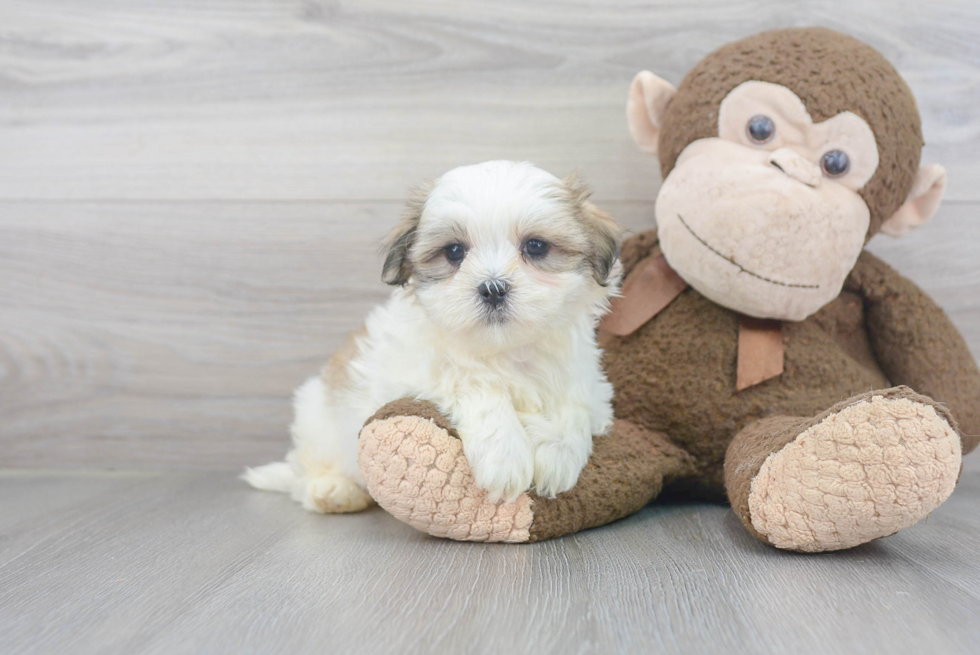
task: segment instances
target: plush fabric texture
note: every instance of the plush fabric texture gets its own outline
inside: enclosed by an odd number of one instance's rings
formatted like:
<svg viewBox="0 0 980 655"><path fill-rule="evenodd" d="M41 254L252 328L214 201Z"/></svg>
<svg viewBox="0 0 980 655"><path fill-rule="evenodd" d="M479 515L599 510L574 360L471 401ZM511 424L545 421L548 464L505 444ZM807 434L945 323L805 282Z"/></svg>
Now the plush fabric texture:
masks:
<svg viewBox="0 0 980 655"><path fill-rule="evenodd" d="M442 426L423 416L436 411L432 404L402 400L396 408L388 407L380 413L384 418L370 420L361 433L359 447L359 465L371 496L386 510L398 519L432 535L465 541L514 542L528 541L532 516L530 499L526 493L512 503L490 503L485 492L474 485L469 465L463 454L461 441ZM405 414L390 414L391 410Z"/></svg>
<svg viewBox="0 0 980 655"><path fill-rule="evenodd" d="M964 454L973 451L980 441L980 371L967 345L942 309L910 281L901 276L885 263L866 253L862 257L845 287L860 293L864 300L869 340L881 368L892 383L904 385L942 402L956 419L963 441Z"/></svg>
<svg viewBox="0 0 980 655"><path fill-rule="evenodd" d="M766 460L793 442L812 420L808 418L781 416L770 416L751 422L737 434L729 446L727 453L724 472L726 489L729 501L735 513L748 531L763 542L773 546L766 535L756 530L753 524L748 501L753 482Z"/></svg>
<svg viewBox="0 0 980 655"><path fill-rule="evenodd" d="M436 426L445 430L452 436L458 438L459 436L456 430L432 402L422 401L406 397L386 404L364 423L367 425L375 421L382 421L391 417L406 416L416 416L433 422Z"/></svg>
<svg viewBox="0 0 980 655"><path fill-rule="evenodd" d="M593 455L574 489L554 498L542 498L530 491L511 503L491 503L474 483L462 451L461 441L447 430L445 421L431 403L405 398L386 405L375 418L369 420L361 434L360 465L372 497L393 516L431 535L459 540L479 541L534 542L605 524L639 510L659 494L665 484L691 471L692 458L660 436L618 420L609 435L596 439Z"/></svg>
<svg viewBox="0 0 980 655"><path fill-rule="evenodd" d="M781 375L784 369L784 347L781 321L756 319L745 316L739 316L739 334L737 359L736 390L740 391L765 381Z"/></svg>
<svg viewBox="0 0 980 655"><path fill-rule="evenodd" d="M609 332L618 336L625 336L630 334L649 320L676 298L688 285L667 263L664 256L647 258L634 268L634 274L630 276L629 283L621 288L619 296L613 299L610 304L610 311L600 323L599 330Z"/></svg>
<svg viewBox="0 0 980 655"><path fill-rule="evenodd" d="M894 532L924 517L951 493L965 455L980 442L980 372L966 344L943 310L916 286L869 253L861 252L839 295L807 318L782 324L783 371L741 391L736 384L741 315L712 301L691 287L682 289L644 323L636 314L607 323L631 328L599 332L607 377L614 387L615 426L610 435L595 440L593 455L574 489L551 500L524 493L515 507L488 504L473 483L459 442L433 408L405 400L383 409L362 435L361 467L373 497L394 515L428 532L460 539L536 541L603 524L635 511L663 491L699 499L729 500L746 529L764 542L786 550L815 551L847 548ZM683 80L667 108L659 138L659 157L666 178L685 146L718 133L719 102L734 88L750 79L784 86L798 96L816 123L848 110L869 124L879 148L879 168L859 192L870 210L869 239L906 199L918 169L922 143L920 120L912 93L893 67L876 51L855 39L821 28L769 31L722 47L697 64ZM663 257L656 230L631 236L620 248L626 289L644 286L628 277L641 263Z"/></svg>
<svg viewBox="0 0 980 655"><path fill-rule="evenodd" d="M779 548L808 552L844 549L895 533L925 517L953 492L961 465L961 442L945 410L930 400L902 387L879 392L871 392L839 404L812 421L773 416L742 431L731 446L725 472L730 474L729 493L738 492L740 497L731 499L740 518L752 532ZM765 455L766 432L776 435L772 439L792 438L786 445ZM751 470L762 456L766 457L755 474ZM751 480L747 497L743 497L747 478Z"/></svg>
<svg viewBox="0 0 980 655"><path fill-rule="evenodd" d="M975 409L980 403L980 373L962 338L940 308L918 288L868 252L864 252L839 297L806 321L784 324L785 371L779 376L739 392L736 388L738 329L739 316L688 289L638 331L625 338L603 335L606 373L617 391L613 404L618 417L664 435L696 458L699 480L710 498L725 498L723 467L725 452L733 437L749 423L768 416L814 416L842 400L872 389L883 389L902 382L948 405L963 427L964 453L976 446ZM623 246L624 264L631 266L644 256L657 253L656 234L652 231L631 237ZM937 363L931 372L928 366L913 368L918 380L891 379L880 363L908 360ZM887 341L869 327L879 325L870 315L892 315L896 306L905 318L888 321ZM929 317L926 339L919 323L920 317ZM885 288L902 289L902 294L884 293ZM914 341L917 350L911 355L906 347ZM888 370L893 373L901 367L891 365Z"/></svg>
<svg viewBox="0 0 980 655"><path fill-rule="evenodd" d="M873 48L853 38L825 28L791 28L760 33L723 46L705 57L684 77L664 116L658 147L662 173L666 177L683 149L697 139L717 136L719 105L729 92L743 82L754 80L783 85L800 97L815 122L825 121L843 111L851 111L863 118L872 129L879 147L880 162L876 173L860 192L872 213L868 237L878 232L882 222L896 211L908 196L919 162L923 143L919 113L910 89L891 64Z"/></svg>
<svg viewBox="0 0 980 655"><path fill-rule="evenodd" d="M842 401L815 416L807 417L783 416L770 416L750 423L735 436L727 451L725 466L725 483L729 500L736 514L748 531L761 540L772 545L768 537L755 529L749 506L749 497L759 472L770 457L776 457L787 445L791 444L804 432L847 409L869 401L875 396L888 400L910 400L924 407L931 407L936 415L956 433L956 423L947 408L905 387L896 387L888 389L863 393ZM844 479L833 482L833 476L828 475L823 482L829 484L844 484ZM868 436L862 445L869 446L874 434ZM836 473L840 469L824 469L825 473ZM963 451L954 445L954 450Z"/></svg>
<svg viewBox="0 0 980 655"><path fill-rule="evenodd" d="M710 301L689 288L649 322L626 338L603 336L605 369L616 390L614 405L616 416L667 436L696 458L699 475L709 498L725 499L722 470L726 448L736 433L750 422L769 415L811 416L863 390L889 387L887 377L877 368L864 328L863 303L859 295L847 292L808 320L784 325L784 373L740 392L736 389L739 315ZM632 236L623 253L659 253L654 232Z"/></svg>
<svg viewBox="0 0 980 655"><path fill-rule="evenodd" d="M608 523L638 511L656 497L664 487L676 479L690 474L693 470L693 460L687 453L673 445L662 435L650 432L624 421L618 420L608 435L594 439L593 454L574 488L552 499L538 497L532 494L534 518L530 529L531 541L548 539Z"/></svg>
<svg viewBox="0 0 980 655"><path fill-rule="evenodd" d="M827 550L869 540L918 520L946 496L959 468L957 460L977 446L980 373L963 339L941 309L918 288L871 254L863 252L841 295L808 320L783 324L784 373L741 392L736 389L739 316L688 289L627 338L601 333L607 374L617 390L614 402L618 419L610 435L595 439L594 454L574 489L552 500L525 493L514 507L490 504L473 482L459 441L432 405L404 399L383 407L362 433L361 468L372 496L393 515L431 534L458 539L528 542L550 538L610 522L639 509L665 489L687 497L729 500L748 531L767 543L796 550ZM834 439L817 429L796 448L797 437L822 422L852 426L873 396L928 408L917 432L883 432L877 438L905 441L889 473L905 496L896 508L905 510L870 528L860 524L865 498L840 506L834 520L854 528L849 534L807 542L779 513L793 493L816 493L791 486L814 455L828 451ZM655 230L634 235L623 244L622 257L627 276L642 259L660 254ZM818 464L827 475L812 484L846 485L851 463L840 457ZM881 444L872 444L854 455L858 464ZM807 505L806 517L819 521L825 515ZM933 444L933 462L923 460L925 443ZM909 384L924 396L905 388L889 390L893 383ZM750 509L750 495L756 490L756 519ZM773 461L762 479L759 474L772 455ZM911 473L916 479L912 487L902 481ZM949 451L937 444L948 437ZM938 437L940 423L949 429ZM915 489L917 501L905 492Z"/></svg>

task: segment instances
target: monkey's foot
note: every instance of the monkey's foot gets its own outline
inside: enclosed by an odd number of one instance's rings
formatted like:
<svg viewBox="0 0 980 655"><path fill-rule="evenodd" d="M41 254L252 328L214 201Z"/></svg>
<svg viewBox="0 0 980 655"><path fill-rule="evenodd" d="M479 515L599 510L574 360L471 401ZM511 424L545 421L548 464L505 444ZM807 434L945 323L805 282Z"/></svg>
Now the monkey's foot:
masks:
<svg viewBox="0 0 980 655"><path fill-rule="evenodd" d="M532 542L558 537L611 522L637 511L657 496L667 482L694 473L694 458L662 436L618 419L608 436L595 438L592 455L573 488L553 498L543 498L528 490L512 503L490 502L485 491L476 486L456 431L431 403L402 398L383 407L362 429L359 447L359 467L370 493L381 506L397 518L429 534L459 540L481 541Z"/></svg>
<svg viewBox="0 0 980 655"><path fill-rule="evenodd" d="M532 517L530 496L525 493L510 503L488 501L486 492L476 486L459 438L452 435L448 428L422 416L410 414L371 419L361 432L359 448L359 465L371 496L386 510L400 520L431 535L466 541L529 542Z"/></svg>
<svg viewBox="0 0 980 655"><path fill-rule="evenodd" d="M942 407L901 387L854 398L815 420L786 445L767 457L752 481L747 503L753 529L775 547L808 552L828 551L848 548L894 533L921 520L951 495L961 468L961 441Z"/></svg>

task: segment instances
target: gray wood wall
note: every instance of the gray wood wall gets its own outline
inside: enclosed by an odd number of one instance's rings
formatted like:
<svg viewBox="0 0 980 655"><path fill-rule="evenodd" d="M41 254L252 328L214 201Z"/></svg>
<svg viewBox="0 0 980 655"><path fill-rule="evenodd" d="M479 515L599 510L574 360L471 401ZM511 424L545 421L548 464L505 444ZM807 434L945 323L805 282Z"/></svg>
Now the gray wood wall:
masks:
<svg viewBox="0 0 980 655"><path fill-rule="evenodd" d="M650 226L659 179L656 163L635 150L625 127L624 98L632 74L647 67L676 83L700 57L724 42L770 27L817 24L844 30L876 46L896 65L918 95L927 143L923 161L945 163L951 176L947 201L934 222L901 241L878 236L871 248L935 295L980 355L980 5L974 0L921 3L874 0L773 2L717 0L633 2L336 2L184 0L1 0L0 5L0 466L226 467L266 461L284 453L290 389L318 366L386 290L379 280L378 241L395 221L408 186L458 165L494 158L527 159L560 175L577 168L593 184L597 201L633 230Z"/></svg>

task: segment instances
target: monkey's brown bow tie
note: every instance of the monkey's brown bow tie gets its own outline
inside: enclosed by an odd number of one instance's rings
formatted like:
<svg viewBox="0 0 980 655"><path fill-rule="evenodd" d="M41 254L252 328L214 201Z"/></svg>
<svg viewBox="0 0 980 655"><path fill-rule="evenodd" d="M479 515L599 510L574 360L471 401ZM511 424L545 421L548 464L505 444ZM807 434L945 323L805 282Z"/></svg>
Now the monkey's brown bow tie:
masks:
<svg viewBox="0 0 980 655"><path fill-rule="evenodd" d="M636 266L624 282L620 296L612 300L610 313L605 316L599 326L600 333L621 337L630 335L652 319L664 309L688 287L687 283L671 268L662 254L647 256ZM739 314L739 328L736 385L738 391L751 387L781 374L784 369L784 343L781 321L753 318Z"/></svg>

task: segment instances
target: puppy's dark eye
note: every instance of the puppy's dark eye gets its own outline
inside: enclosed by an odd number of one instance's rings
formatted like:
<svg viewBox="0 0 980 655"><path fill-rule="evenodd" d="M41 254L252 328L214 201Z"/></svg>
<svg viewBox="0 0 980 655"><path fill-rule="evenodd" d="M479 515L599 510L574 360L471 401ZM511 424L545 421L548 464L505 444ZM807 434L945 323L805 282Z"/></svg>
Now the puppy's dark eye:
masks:
<svg viewBox="0 0 980 655"><path fill-rule="evenodd" d="M454 243L456 244L451 244L445 248L445 256L450 262L457 263L462 261L466 255L466 249L462 244Z"/></svg>
<svg viewBox="0 0 980 655"><path fill-rule="evenodd" d="M747 134L752 141L760 145L768 142L774 137L776 130L775 124L771 118L760 114L749 119L746 128Z"/></svg>
<svg viewBox="0 0 980 655"><path fill-rule="evenodd" d="M848 171L850 166L849 156L843 151L837 149L826 152L821 159L821 168L825 175L832 178L844 176Z"/></svg>
<svg viewBox="0 0 980 655"><path fill-rule="evenodd" d="M549 251L549 246L546 242L539 239L530 239L524 243L524 252L527 256L534 257L543 257Z"/></svg>

